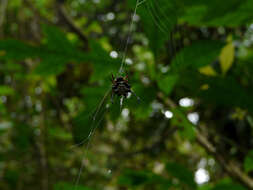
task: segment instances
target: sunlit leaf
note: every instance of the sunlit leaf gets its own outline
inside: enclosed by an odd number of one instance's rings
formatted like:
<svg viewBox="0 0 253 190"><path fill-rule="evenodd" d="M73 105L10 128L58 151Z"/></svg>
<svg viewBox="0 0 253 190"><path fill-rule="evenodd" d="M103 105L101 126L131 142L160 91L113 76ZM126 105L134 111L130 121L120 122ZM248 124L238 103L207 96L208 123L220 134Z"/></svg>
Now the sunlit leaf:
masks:
<svg viewBox="0 0 253 190"><path fill-rule="evenodd" d="M10 95L14 94L14 92L13 88L12 88L8 86L6 86L0 85L0 95Z"/></svg>
<svg viewBox="0 0 253 190"><path fill-rule="evenodd" d="M227 72L232 65L234 60L235 48L232 41L230 41L221 51L221 53L219 58L221 66L222 72L224 75Z"/></svg>
<svg viewBox="0 0 253 190"><path fill-rule="evenodd" d="M205 67L201 67L199 70L200 73L208 76L216 76L217 74L214 69L210 66L203 66Z"/></svg>

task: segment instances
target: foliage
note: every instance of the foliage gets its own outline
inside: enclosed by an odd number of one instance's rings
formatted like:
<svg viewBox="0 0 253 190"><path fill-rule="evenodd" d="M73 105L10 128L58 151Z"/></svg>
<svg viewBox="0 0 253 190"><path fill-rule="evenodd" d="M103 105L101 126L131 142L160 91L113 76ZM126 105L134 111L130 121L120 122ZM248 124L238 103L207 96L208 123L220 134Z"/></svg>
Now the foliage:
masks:
<svg viewBox="0 0 253 190"><path fill-rule="evenodd" d="M231 159L242 173L251 179L253 162L252 150L253 106L252 100L253 70L252 62L253 54L252 28L253 16L253 0L226 0L222 1L182 0L129 0L120 2L113 0L106 1L64 0L34 0L28 1L6 0L0 6L0 189L6 190L15 189L91 190L96 189L179 189L217 190L222 189L244 189L249 188L242 180L228 172L223 164L228 164ZM120 97L115 97L111 103L110 80L112 73L116 76L128 74L131 87L140 99L139 103L132 93L120 106ZM216 151L214 155L198 139L199 130L205 135L208 142L214 146ZM203 170L207 172L201 176L208 177L202 185L197 174ZM136 15L132 15L138 1ZM124 73L118 72L122 64Z"/></svg>

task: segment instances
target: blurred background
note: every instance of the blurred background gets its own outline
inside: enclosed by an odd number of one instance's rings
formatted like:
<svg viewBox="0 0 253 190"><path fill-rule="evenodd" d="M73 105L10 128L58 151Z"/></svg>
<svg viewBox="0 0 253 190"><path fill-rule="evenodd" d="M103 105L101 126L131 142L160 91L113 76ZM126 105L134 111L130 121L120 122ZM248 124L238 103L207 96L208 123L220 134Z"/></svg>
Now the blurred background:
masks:
<svg viewBox="0 0 253 190"><path fill-rule="evenodd" d="M194 0L56 0L0 0L0 190L7 190L167 190L238 190L253 189L253 100L253 0L214 0L210 1ZM110 98L112 73L117 77L128 75L131 87L140 98L140 102L132 95L123 101L121 110L119 97L115 97L112 105ZM118 73L122 63L123 73Z"/></svg>

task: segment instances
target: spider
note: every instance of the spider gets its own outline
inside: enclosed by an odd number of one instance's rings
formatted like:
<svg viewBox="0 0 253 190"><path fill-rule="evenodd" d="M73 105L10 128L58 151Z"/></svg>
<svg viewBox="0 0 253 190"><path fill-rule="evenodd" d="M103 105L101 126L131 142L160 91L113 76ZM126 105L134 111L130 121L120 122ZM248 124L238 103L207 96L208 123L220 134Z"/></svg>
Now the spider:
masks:
<svg viewBox="0 0 253 190"><path fill-rule="evenodd" d="M134 95L137 99L139 102L140 100L140 98L135 94L131 88L130 84L128 82L128 78L127 74L125 77L122 77L122 76L115 78L112 73L112 86L111 101L113 102L114 95L116 95L122 98L127 98L128 94L130 93ZM123 99L122 100L123 102Z"/></svg>

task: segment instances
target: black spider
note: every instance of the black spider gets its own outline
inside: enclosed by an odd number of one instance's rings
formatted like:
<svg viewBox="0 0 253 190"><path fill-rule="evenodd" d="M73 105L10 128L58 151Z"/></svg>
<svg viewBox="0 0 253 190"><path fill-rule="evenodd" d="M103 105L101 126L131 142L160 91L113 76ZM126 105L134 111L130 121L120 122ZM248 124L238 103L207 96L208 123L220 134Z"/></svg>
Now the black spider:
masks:
<svg viewBox="0 0 253 190"><path fill-rule="evenodd" d="M129 83L128 82L128 76L123 77L121 76L116 78L115 79L113 75L112 76L112 91L111 98L112 102L115 94L117 95L117 96L126 98L130 92L132 94L138 99L139 102L140 98L131 90L131 87Z"/></svg>

